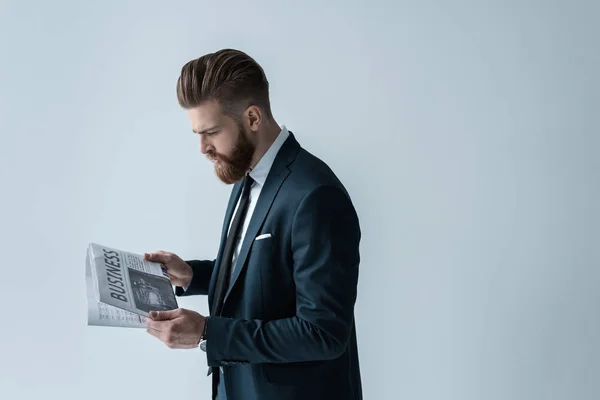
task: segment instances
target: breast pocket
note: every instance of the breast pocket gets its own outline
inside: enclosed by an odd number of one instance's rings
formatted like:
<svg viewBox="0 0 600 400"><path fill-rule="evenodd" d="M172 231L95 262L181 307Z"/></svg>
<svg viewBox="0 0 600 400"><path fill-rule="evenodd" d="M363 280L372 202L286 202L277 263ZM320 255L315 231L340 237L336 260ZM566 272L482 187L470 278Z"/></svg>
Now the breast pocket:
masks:
<svg viewBox="0 0 600 400"><path fill-rule="evenodd" d="M273 248L273 236L259 239L255 239L252 244L250 252L254 257L258 253L272 254Z"/></svg>

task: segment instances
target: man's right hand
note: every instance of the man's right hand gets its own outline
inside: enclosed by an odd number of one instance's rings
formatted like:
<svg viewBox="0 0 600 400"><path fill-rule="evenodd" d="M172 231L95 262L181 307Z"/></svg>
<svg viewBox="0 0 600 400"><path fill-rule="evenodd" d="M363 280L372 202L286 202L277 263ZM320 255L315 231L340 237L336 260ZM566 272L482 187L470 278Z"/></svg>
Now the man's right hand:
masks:
<svg viewBox="0 0 600 400"><path fill-rule="evenodd" d="M146 260L163 264L166 268L173 285L186 288L190 285L193 275L193 271L187 263L175 254L160 250L153 253L144 253L144 259Z"/></svg>

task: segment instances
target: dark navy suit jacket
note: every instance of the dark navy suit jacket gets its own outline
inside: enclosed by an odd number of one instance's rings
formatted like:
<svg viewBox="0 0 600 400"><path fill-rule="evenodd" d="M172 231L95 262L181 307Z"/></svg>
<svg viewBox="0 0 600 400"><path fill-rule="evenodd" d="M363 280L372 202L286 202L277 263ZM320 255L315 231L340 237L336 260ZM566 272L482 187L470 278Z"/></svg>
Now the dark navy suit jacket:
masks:
<svg viewBox="0 0 600 400"><path fill-rule="evenodd" d="M226 294L222 316L212 316L207 326L207 365L223 367L228 400L307 400L362 400L362 393L354 315L359 269L359 245L361 233L357 214L343 185L326 164L302 148L291 132L278 153L262 190L242 244L232 282ZM223 225L220 250L216 260L188 261L194 272L191 284L187 291L177 288L177 295L208 294L210 311L213 307L213 297L220 258L223 251L229 224L241 190L239 182L233 188ZM258 235L271 233L271 238L254 241Z"/></svg>

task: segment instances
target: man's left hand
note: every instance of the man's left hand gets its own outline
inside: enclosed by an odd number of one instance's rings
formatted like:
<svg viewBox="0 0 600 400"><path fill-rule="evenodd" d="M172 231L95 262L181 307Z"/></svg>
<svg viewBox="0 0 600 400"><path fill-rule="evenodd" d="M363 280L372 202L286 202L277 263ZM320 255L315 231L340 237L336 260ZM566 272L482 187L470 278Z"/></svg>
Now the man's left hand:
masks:
<svg viewBox="0 0 600 400"><path fill-rule="evenodd" d="M197 347L204 330L205 321L205 317L198 313L190 310L178 308L178 309L166 311L151 311L146 321L147 328L147 332L161 340L168 347L174 349L189 349Z"/></svg>

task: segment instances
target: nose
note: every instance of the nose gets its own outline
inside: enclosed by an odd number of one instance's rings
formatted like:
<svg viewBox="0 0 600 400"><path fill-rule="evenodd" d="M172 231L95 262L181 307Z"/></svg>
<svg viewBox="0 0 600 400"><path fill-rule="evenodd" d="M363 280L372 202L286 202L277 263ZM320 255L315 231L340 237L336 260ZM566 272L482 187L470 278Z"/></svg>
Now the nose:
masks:
<svg viewBox="0 0 600 400"><path fill-rule="evenodd" d="M200 150L202 154L206 154L208 151L208 149L209 145L205 135L200 134L199 136L200 138Z"/></svg>

